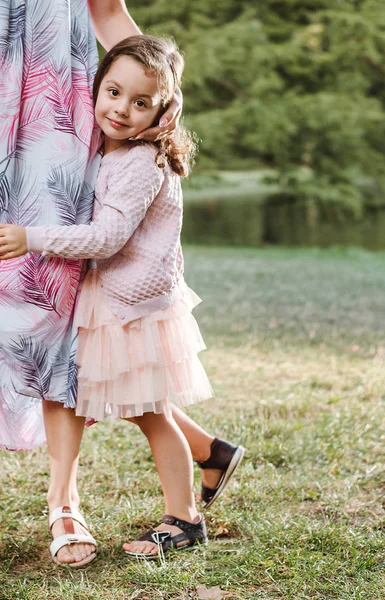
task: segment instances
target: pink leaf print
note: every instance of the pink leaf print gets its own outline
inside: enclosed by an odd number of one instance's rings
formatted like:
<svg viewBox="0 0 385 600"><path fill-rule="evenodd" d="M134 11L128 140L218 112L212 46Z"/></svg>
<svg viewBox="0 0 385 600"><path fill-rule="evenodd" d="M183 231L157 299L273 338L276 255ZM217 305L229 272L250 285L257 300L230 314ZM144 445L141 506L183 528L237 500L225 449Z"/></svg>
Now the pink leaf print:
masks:
<svg viewBox="0 0 385 600"><path fill-rule="evenodd" d="M54 24L54 19L50 12L50 8L48 4L44 2L37 2L32 5L30 15L26 22L24 45L24 52L22 68L22 92L21 103L38 95L47 88L52 80L52 74L48 76L49 72L47 66L52 55L57 34L57 28ZM40 32L44 26L44 35Z"/></svg>
<svg viewBox="0 0 385 600"><path fill-rule="evenodd" d="M80 139L75 126L74 119L73 93L70 74L67 66L64 62L56 69L55 76L51 84L47 93L47 101L52 105L55 124L55 129L64 133L73 135Z"/></svg>
<svg viewBox="0 0 385 600"><path fill-rule="evenodd" d="M68 309L72 309L80 274L80 261L66 261L63 259L48 259L38 254L31 254L29 260L22 267L19 274L24 286L24 299L27 303L31 303L47 311L53 311L61 316L68 316Z"/></svg>

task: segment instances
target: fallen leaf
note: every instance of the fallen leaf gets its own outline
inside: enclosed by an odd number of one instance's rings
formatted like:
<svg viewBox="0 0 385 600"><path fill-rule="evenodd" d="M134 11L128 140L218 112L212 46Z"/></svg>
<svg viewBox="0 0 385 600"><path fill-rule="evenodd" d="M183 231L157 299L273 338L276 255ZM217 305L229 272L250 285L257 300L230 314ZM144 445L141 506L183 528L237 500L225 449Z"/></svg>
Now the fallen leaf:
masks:
<svg viewBox="0 0 385 600"><path fill-rule="evenodd" d="M224 536L228 536L230 533L228 529L227 528L226 524L220 524L217 530L215 531L214 536L217 537Z"/></svg>
<svg viewBox="0 0 385 600"><path fill-rule="evenodd" d="M208 589L204 586L199 586L196 591L196 599L201 600L221 600L226 597L226 593L219 588L219 586Z"/></svg>

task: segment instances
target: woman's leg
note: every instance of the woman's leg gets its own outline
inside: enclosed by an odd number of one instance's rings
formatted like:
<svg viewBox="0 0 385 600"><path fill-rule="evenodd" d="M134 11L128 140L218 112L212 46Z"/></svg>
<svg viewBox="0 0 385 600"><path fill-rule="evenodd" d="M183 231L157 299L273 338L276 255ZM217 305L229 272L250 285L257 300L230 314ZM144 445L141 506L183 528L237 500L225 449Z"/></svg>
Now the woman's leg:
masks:
<svg viewBox="0 0 385 600"><path fill-rule="evenodd" d="M44 420L50 459L50 470L51 474L50 485L47 497L50 512L56 508L67 505L71 508L79 508L79 498L76 485L76 478L80 446L84 428L84 418L76 416L74 410L64 408L60 403L44 400L43 405ZM95 551L95 547L90 544L74 544L63 548L56 554L59 562L68 563L77 562L82 560ZM52 526L52 534L55 538L65 533L62 518ZM74 520L75 533L80 534L85 533L84 528Z"/></svg>
<svg viewBox="0 0 385 600"><path fill-rule="evenodd" d="M199 522L199 516L195 504L193 488L193 473L191 453L185 437L171 415L171 410L168 414L162 414L146 413L142 416L134 419L128 419L139 425L149 442L162 487L165 501L165 513L185 521L194 522ZM149 542L136 542L124 544L123 548L128 551L146 553L150 552L157 553L157 547L155 543ZM155 529L171 531L172 536L182 532L178 527L162 524Z"/></svg>

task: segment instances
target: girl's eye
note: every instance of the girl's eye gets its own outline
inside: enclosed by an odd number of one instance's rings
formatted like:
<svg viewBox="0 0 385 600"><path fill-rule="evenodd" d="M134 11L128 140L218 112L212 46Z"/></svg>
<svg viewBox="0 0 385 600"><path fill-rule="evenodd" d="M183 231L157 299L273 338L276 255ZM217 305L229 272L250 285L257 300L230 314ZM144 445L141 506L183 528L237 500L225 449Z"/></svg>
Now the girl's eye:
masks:
<svg viewBox="0 0 385 600"><path fill-rule="evenodd" d="M141 100L137 100L136 103L136 105L140 108L145 108L146 106L145 102Z"/></svg>
<svg viewBox="0 0 385 600"><path fill-rule="evenodd" d="M110 94L114 97L117 97L119 94L118 90L114 89L116 88L112 88L108 90Z"/></svg>

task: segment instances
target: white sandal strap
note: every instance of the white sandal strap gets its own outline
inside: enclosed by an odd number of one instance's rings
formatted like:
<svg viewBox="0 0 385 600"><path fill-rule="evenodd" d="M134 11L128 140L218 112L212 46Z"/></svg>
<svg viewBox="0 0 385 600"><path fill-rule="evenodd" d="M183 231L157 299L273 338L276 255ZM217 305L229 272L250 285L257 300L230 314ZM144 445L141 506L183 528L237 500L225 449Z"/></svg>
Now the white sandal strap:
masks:
<svg viewBox="0 0 385 600"><path fill-rule="evenodd" d="M77 535L65 534L58 537L51 543L50 548L51 553L54 558L59 550L65 546L68 545L81 543L81 544L85 543L92 544L96 547L97 543L94 538L90 535Z"/></svg>
<svg viewBox="0 0 385 600"><path fill-rule="evenodd" d="M75 509L70 509L64 506L63 507L59 507L55 509L50 513L49 518L49 528L51 529L54 523L60 519L65 518L70 518L76 521L82 525L86 529L88 529L87 525L81 513Z"/></svg>

